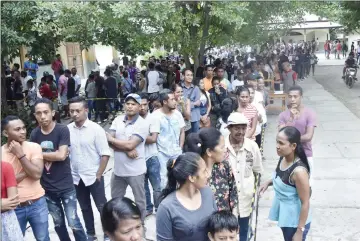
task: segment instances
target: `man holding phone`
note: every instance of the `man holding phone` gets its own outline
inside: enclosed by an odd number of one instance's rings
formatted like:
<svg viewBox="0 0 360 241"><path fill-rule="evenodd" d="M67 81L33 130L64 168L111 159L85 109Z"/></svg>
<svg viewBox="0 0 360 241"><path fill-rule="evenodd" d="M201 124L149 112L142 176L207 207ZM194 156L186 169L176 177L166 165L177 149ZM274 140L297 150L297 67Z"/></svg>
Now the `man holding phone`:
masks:
<svg viewBox="0 0 360 241"><path fill-rule="evenodd" d="M224 99L227 98L227 90L220 86L220 78L216 75L212 80L212 84L213 88L210 89L209 92L211 104L212 107L210 113L211 126L215 128L217 121L220 116L221 112L221 104Z"/></svg>

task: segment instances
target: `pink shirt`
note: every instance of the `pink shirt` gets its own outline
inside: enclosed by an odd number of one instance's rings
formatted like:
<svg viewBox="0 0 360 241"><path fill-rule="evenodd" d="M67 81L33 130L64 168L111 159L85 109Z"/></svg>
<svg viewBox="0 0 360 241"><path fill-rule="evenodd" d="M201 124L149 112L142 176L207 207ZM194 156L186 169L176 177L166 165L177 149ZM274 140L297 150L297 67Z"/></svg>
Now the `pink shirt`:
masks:
<svg viewBox="0 0 360 241"><path fill-rule="evenodd" d="M315 112L308 108L304 107L304 108L299 118L292 121L291 120L291 114L290 110L287 110L283 112L279 115L279 125L293 126L294 127L298 129L302 136L306 133L306 128L309 127L316 127L316 116ZM311 141L309 142L304 142L302 143L305 153L307 157L311 157L313 156L312 147Z"/></svg>
<svg viewBox="0 0 360 241"><path fill-rule="evenodd" d="M59 84L58 88L60 93L62 92L62 95L66 95L67 93L67 82L68 80L66 76L65 75L61 75L59 78ZM62 89L64 89L63 93L62 90Z"/></svg>

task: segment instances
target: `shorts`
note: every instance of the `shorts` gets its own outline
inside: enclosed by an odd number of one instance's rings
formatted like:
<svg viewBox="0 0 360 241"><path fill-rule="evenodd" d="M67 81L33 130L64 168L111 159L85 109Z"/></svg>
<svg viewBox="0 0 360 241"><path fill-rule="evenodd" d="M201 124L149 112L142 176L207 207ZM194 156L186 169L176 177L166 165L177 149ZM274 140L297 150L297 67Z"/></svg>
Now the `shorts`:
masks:
<svg viewBox="0 0 360 241"><path fill-rule="evenodd" d="M314 164L313 157L307 157L310 168L310 177L309 181L310 187L312 187L314 183L313 174L314 176Z"/></svg>
<svg viewBox="0 0 360 241"><path fill-rule="evenodd" d="M63 105L64 106L68 105L68 102L67 95L62 95L64 96L60 96L62 106Z"/></svg>

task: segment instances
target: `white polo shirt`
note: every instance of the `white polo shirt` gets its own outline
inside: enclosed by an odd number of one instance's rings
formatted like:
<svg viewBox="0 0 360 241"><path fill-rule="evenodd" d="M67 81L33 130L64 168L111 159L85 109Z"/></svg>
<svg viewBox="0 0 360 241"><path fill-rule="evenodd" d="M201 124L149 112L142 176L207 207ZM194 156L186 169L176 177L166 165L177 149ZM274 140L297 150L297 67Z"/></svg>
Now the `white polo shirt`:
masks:
<svg viewBox="0 0 360 241"><path fill-rule="evenodd" d="M148 113L145 119L144 119L148 125L149 127L149 135L152 133L160 133L160 122L158 118L154 118L154 117L152 114ZM147 160L152 157L157 155L158 153L157 142L150 144L145 144L145 160Z"/></svg>
<svg viewBox="0 0 360 241"><path fill-rule="evenodd" d="M149 133L149 126L146 122L142 117L138 115L130 123L126 123L128 117L120 116L116 117L111 125L110 130L115 132L115 138L119 140L130 140L134 136L141 138L142 142L135 148L139 156L135 159L128 157L126 153L121 151L114 151L114 175L123 177L132 176L138 176L142 174L146 173L145 148L145 142L147 137Z"/></svg>

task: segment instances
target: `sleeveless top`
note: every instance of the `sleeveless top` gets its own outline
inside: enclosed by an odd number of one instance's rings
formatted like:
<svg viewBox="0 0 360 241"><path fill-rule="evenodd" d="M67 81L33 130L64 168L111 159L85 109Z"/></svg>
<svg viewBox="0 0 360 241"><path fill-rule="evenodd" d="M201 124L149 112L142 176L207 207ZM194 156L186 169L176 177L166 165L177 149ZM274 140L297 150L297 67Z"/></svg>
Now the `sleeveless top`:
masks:
<svg viewBox="0 0 360 241"><path fill-rule="evenodd" d="M298 195L297 190L295 186L290 179L292 174L297 167L303 167L307 169L305 164L299 159L295 160L293 164L284 170L280 170L280 164L282 159L280 159L275 172L274 172L272 177L275 194L272 205L270 210L269 219L273 221L277 221L279 227L288 227L297 228L299 220L301 208L301 201ZM310 223L312 219L311 214L311 207L310 207L307 219L306 224Z"/></svg>

